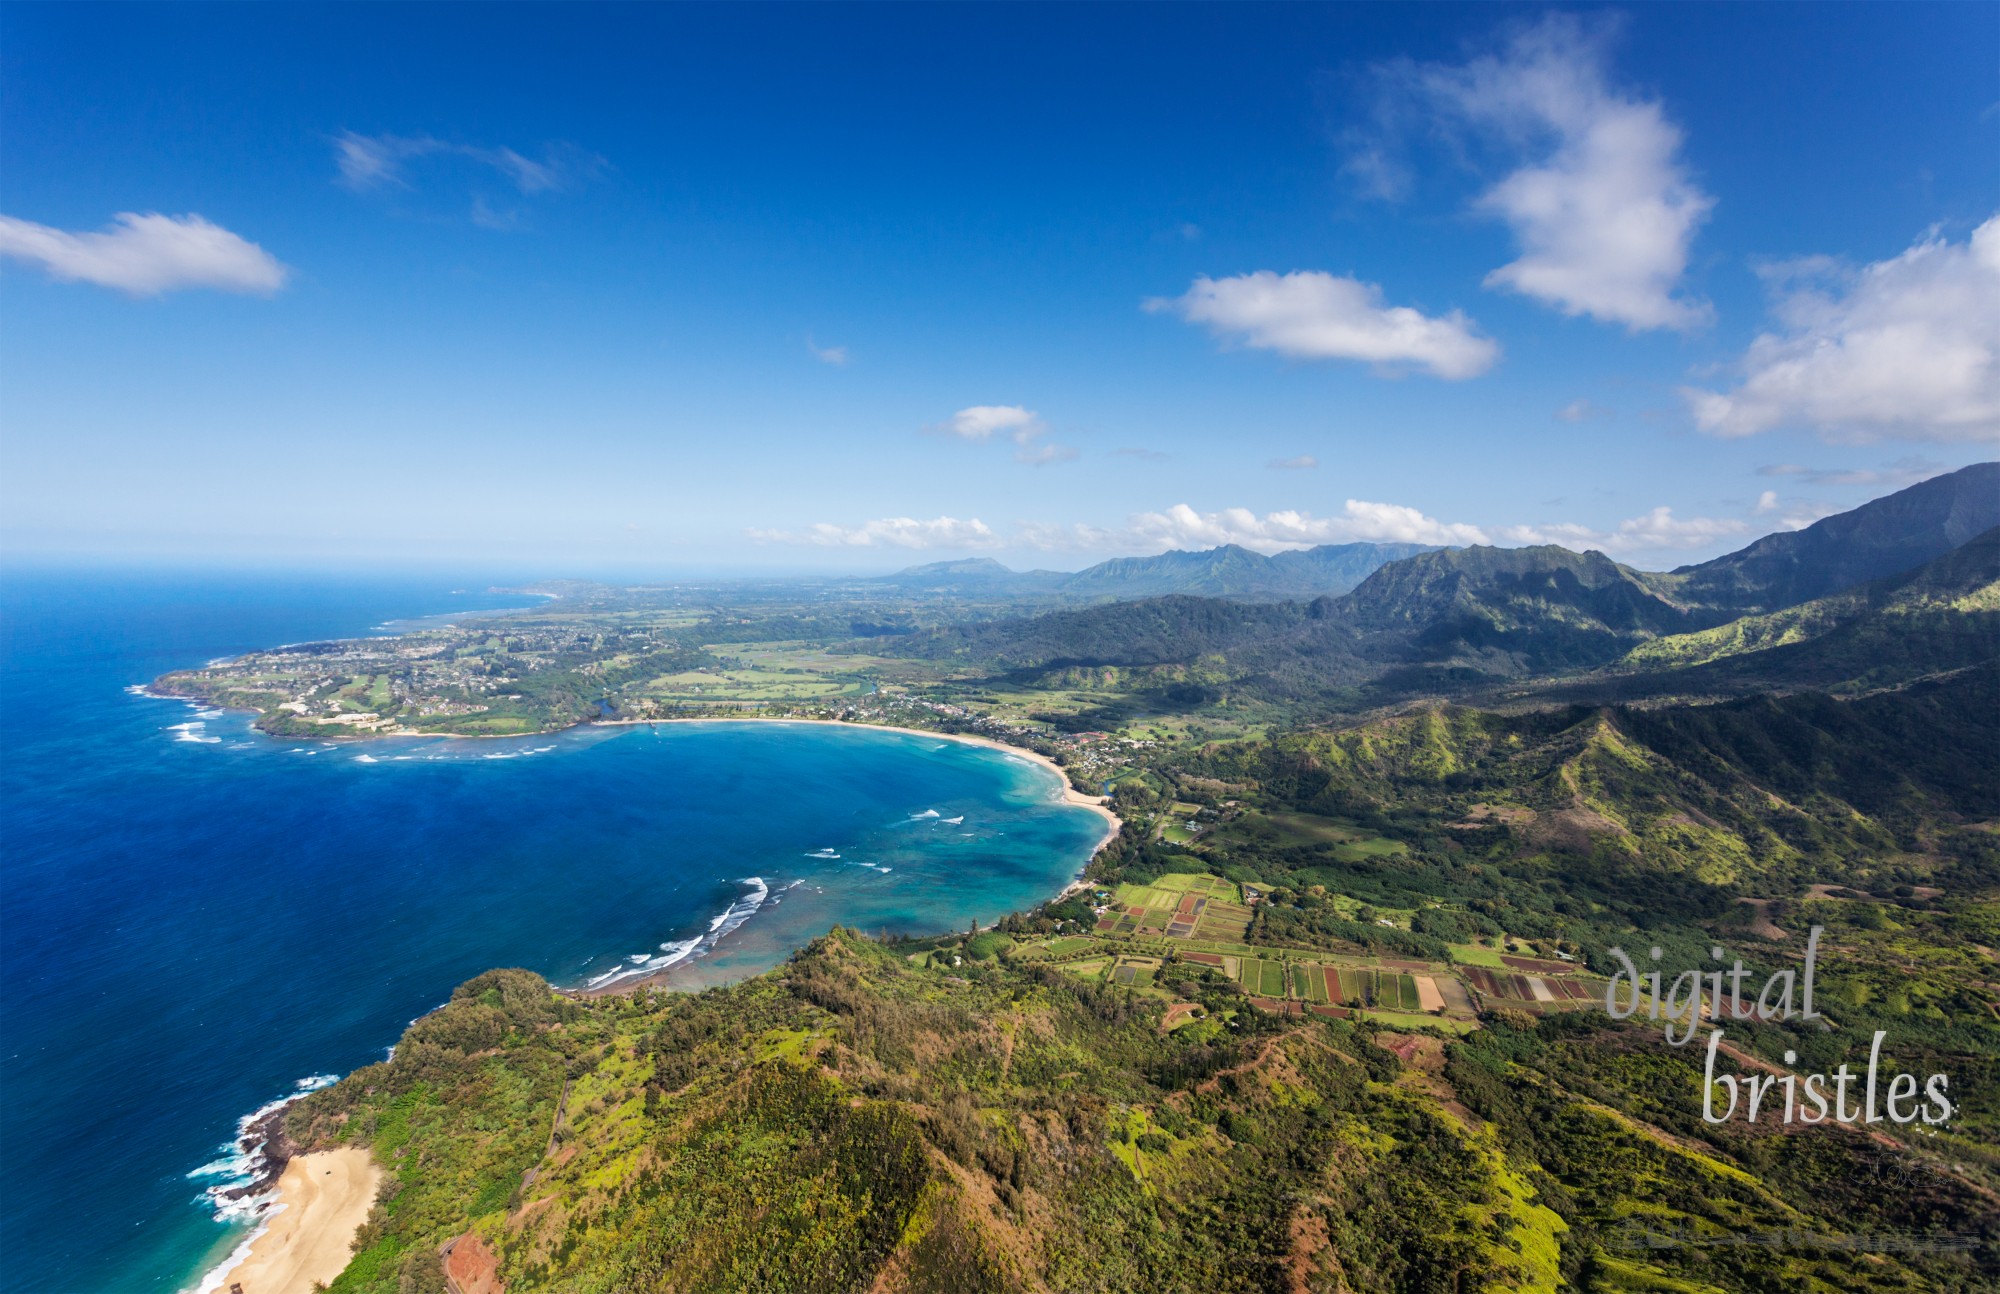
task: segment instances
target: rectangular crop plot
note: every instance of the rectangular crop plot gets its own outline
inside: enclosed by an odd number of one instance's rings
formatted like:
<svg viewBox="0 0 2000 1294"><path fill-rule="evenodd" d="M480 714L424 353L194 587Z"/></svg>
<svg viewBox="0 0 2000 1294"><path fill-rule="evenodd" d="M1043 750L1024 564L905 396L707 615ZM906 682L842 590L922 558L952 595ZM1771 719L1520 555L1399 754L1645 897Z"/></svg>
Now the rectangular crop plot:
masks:
<svg viewBox="0 0 2000 1294"><path fill-rule="evenodd" d="M1443 1011L1445 1004L1444 998L1434 978L1427 976L1415 976L1414 981L1418 996L1420 1009L1426 1012Z"/></svg>
<svg viewBox="0 0 2000 1294"><path fill-rule="evenodd" d="M1394 998L1399 1008L1412 1011L1420 1009L1420 1003L1413 977L1405 972L1394 977Z"/></svg>
<svg viewBox="0 0 2000 1294"><path fill-rule="evenodd" d="M1316 965L1301 965L1294 968L1294 977L1299 997L1316 1002L1326 1002L1325 983L1322 968Z"/></svg>
<svg viewBox="0 0 2000 1294"><path fill-rule="evenodd" d="M1282 998L1286 996L1286 979L1285 968L1282 963L1273 961L1260 961L1260 992L1267 997Z"/></svg>
<svg viewBox="0 0 2000 1294"><path fill-rule="evenodd" d="M1343 968L1338 971L1341 1001L1350 1005L1362 1003L1364 994L1363 973L1356 970Z"/></svg>
<svg viewBox="0 0 2000 1294"><path fill-rule="evenodd" d="M1218 954L1194 952L1182 954L1183 960L1193 963L1220 968L1225 964L1223 958Z"/></svg>

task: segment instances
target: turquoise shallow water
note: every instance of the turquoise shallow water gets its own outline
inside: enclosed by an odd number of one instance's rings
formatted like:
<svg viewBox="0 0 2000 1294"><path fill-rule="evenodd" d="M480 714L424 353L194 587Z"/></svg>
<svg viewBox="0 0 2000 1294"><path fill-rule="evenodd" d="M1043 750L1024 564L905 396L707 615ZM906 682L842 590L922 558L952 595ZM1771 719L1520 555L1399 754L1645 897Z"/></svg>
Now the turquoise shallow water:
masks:
<svg viewBox="0 0 2000 1294"><path fill-rule="evenodd" d="M4 584L4 691L0 691L0 1035L0 1140L9 1185L0 1204L0 1285L11 1291L169 1291L184 1288L243 1235L244 1224L218 1222L190 1171L219 1160L240 1116L309 1079L377 1060L406 1024L482 968L519 964L569 985L676 961L674 975L690 984L754 973L835 923L873 930L928 931L987 921L1052 894L1080 868L1103 829L1098 816L1060 803L1057 776L1032 762L938 738L822 725L692 724L588 729L525 740L274 741L250 731L247 718L128 692L164 669L270 643L365 632L386 619L467 607L446 583L9 575Z"/></svg>

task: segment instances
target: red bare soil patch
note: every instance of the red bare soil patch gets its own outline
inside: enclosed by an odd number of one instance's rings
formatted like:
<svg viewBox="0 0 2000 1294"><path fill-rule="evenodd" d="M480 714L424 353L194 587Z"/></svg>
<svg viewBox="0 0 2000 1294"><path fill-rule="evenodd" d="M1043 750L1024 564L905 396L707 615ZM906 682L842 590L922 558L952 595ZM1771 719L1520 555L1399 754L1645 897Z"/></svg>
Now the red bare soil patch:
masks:
<svg viewBox="0 0 2000 1294"><path fill-rule="evenodd" d="M1425 1039L1416 1035L1402 1035L1382 1034L1377 1037L1377 1042L1405 1063L1410 1063L1422 1048Z"/></svg>
<svg viewBox="0 0 2000 1294"><path fill-rule="evenodd" d="M1430 970L1430 964L1418 961L1387 959L1383 959L1380 965L1401 971L1422 972Z"/></svg>
<svg viewBox="0 0 2000 1294"><path fill-rule="evenodd" d="M1349 1018L1350 1014L1349 1010L1342 1007L1326 1005L1312 1005L1307 1009L1313 1014L1321 1017L1342 1019Z"/></svg>
<svg viewBox="0 0 2000 1294"><path fill-rule="evenodd" d="M443 1252L444 1268L447 1286L454 1294L504 1294L504 1287L499 1279L497 1257L478 1235L468 1233L448 1242Z"/></svg>
<svg viewBox="0 0 2000 1294"><path fill-rule="evenodd" d="M1574 966L1566 963L1503 955L1499 958L1510 968L1538 974L1545 973L1568 973L1574 971Z"/></svg>
<svg viewBox="0 0 2000 1294"><path fill-rule="evenodd" d="M1224 966L1223 958L1216 954L1194 952L1182 953L1182 959L1186 961L1216 967Z"/></svg>

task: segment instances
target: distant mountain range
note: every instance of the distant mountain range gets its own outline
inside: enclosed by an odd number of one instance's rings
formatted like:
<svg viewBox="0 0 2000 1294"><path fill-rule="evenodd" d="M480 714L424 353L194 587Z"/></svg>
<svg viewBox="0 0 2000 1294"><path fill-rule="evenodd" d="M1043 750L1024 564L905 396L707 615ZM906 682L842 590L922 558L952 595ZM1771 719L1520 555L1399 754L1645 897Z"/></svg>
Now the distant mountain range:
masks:
<svg viewBox="0 0 2000 1294"><path fill-rule="evenodd" d="M1428 693L1467 693L1510 680L1603 673L1594 685L1630 695L1648 690L1732 694L1754 687L1866 685L1869 678L1904 681L2000 655L2000 540L2000 463L1984 463L1941 476L1794 532L1773 535L1713 561L1662 573L1638 571L1601 554L1554 547L1430 549L1388 557L1394 546L1352 545L1267 558L1236 548L1112 561L1062 579L1072 589L1124 590L1170 585L1173 595L933 630L899 646L907 654L988 662L1016 674L1087 667L1183 667L1179 674L1286 698L1343 692L1357 702ZM1260 606L1246 602L1284 584L1328 586L1377 557L1376 568L1349 591ZM1229 597L1196 591L1228 587Z"/></svg>
<svg viewBox="0 0 2000 1294"><path fill-rule="evenodd" d="M1016 572L989 557L924 564L872 581L919 594L967 596L1044 597L1057 602L1098 602L1178 595L1268 601L1333 596L1351 591L1383 565L1431 550L1427 545L1397 543L1356 543L1323 546L1266 556L1234 544L1203 551L1174 550L1155 556L1112 559L1074 573L1043 571Z"/></svg>

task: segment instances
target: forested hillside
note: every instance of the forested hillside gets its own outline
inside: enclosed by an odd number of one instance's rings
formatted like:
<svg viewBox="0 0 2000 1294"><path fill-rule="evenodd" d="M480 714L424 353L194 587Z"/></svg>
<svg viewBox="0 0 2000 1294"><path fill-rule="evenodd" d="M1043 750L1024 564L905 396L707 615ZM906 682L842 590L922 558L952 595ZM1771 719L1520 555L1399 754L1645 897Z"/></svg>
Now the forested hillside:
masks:
<svg viewBox="0 0 2000 1294"><path fill-rule="evenodd" d="M399 1177L334 1291L442 1291L441 1247L455 1240L455 1268L519 1291L1110 1291L1439 1291L1484 1289L1977 1290L2000 1277L1987 1249L1854 1255L1839 1240L1858 1230L1913 1235L1972 1219L1990 1242L1999 1216L1980 1188L1842 1130L1774 1136L1701 1124L1686 1099L1699 1066L1650 1032L1580 1015L1506 1018L1454 1042L1340 1021L1303 1024L1241 1011L1192 969L1184 991L1210 1006L1212 1024L1162 1033L1152 1000L1081 984L1057 970L987 962L945 974L838 931L768 976L703 995L565 1001L527 972L492 972L461 987L448 1006L412 1026L393 1057L299 1103L288 1122L301 1145L367 1144ZM1791 1235L1789 1246L1677 1243L1688 1233ZM1916 1184L1878 1190L1891 1172Z"/></svg>

